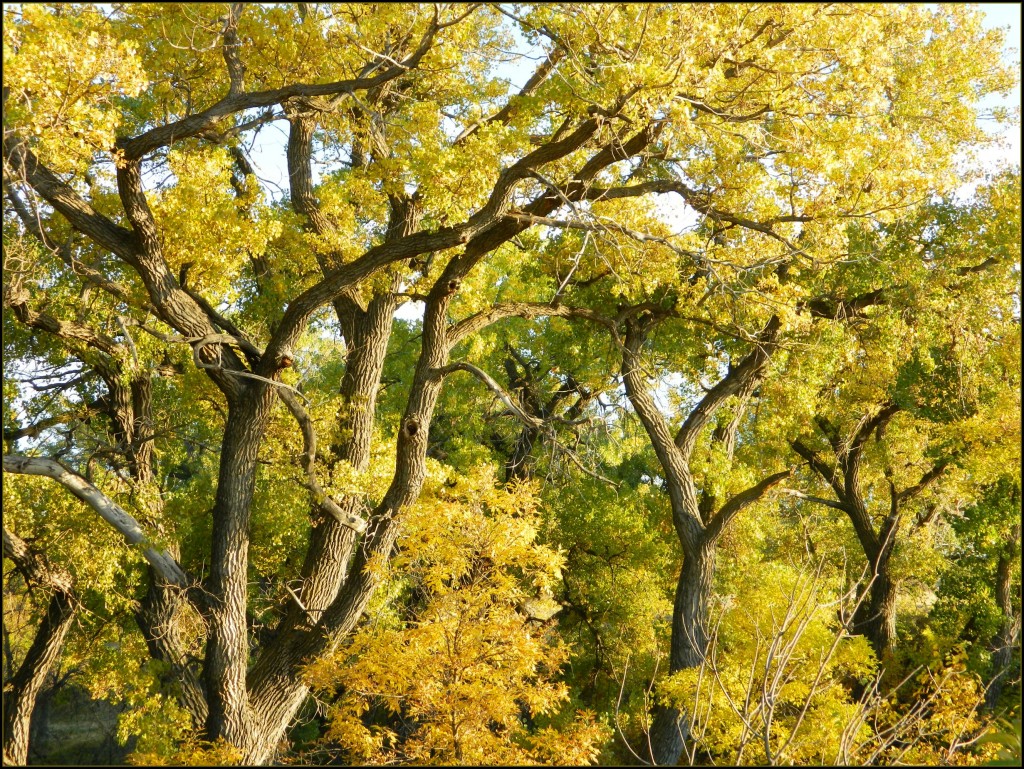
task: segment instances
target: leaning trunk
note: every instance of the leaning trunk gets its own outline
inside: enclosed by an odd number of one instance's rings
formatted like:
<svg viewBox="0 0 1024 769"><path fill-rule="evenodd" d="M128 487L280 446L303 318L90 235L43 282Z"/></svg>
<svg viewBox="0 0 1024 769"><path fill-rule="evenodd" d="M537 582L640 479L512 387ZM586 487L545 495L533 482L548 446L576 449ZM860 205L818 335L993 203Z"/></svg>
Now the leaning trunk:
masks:
<svg viewBox="0 0 1024 769"><path fill-rule="evenodd" d="M3 761L5 765L25 765L28 759L31 717L38 698L55 663L59 657L64 640L74 620L77 606L71 591L57 590L51 599L46 614L24 661L5 689L3 696Z"/></svg>
<svg viewBox="0 0 1024 769"><path fill-rule="evenodd" d="M687 549L675 595L671 644L669 674L701 666L708 650L708 614L715 564L715 544L705 543L692 550ZM687 715L677 708L659 705L654 708L654 717L650 731L650 744L652 760L656 765L676 765L682 755L688 730Z"/></svg>

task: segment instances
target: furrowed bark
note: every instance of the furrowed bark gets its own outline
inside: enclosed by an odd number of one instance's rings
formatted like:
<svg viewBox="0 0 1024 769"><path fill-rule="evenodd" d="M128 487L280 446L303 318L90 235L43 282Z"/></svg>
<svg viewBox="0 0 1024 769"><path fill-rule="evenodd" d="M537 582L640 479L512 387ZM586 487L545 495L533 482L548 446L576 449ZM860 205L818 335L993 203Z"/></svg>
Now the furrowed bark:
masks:
<svg viewBox="0 0 1024 769"><path fill-rule="evenodd" d="M159 575L150 570L150 585L134 617L145 640L151 657L169 665L169 685L190 714L194 728L200 729L204 727L208 714L206 699L199 678L186 660L179 628L179 612L183 610L186 598L182 591L160 579Z"/></svg>
<svg viewBox="0 0 1024 769"><path fill-rule="evenodd" d="M373 555L382 554L387 558L398 532L398 518L401 510L416 500L426 474L426 453L429 425L443 379L436 370L447 364L448 348L445 332L448 305L455 292L447 287L459 271L458 260L452 262L438 281L428 300L424 322L423 345L398 439L396 473L382 501L370 516L367 529L353 559L349 574L339 592L312 629L291 633L272 653L260 657L249 676L252 710L256 721L265 726L259 744L246 744L246 761L259 764L267 760L295 710L306 695L304 685L298 685L298 666L317 655L333 649L354 627L377 586L378 576L366 566Z"/></svg>
<svg viewBox="0 0 1024 769"><path fill-rule="evenodd" d="M275 396L274 388L258 383L245 385L246 395L230 403L221 453L218 485L214 507L210 573L208 583L210 615L206 657L202 674L209 707L205 733L211 740L222 738L237 746L245 745L252 736L245 679L249 656L248 631L246 619L249 530L257 455Z"/></svg>
<svg viewBox="0 0 1024 769"><path fill-rule="evenodd" d="M83 326L56 320L32 311L16 296L12 296L12 309L23 323L67 340L80 340L106 354L97 368L107 387L107 394L93 403L92 408L104 412L110 420L117 449L126 459L130 476L141 488L154 481L154 426L152 416L152 376L150 372L138 373L126 385L123 380L123 366L119 359L125 354L124 346ZM205 699L194 672L185 665L177 624L177 612L181 609L185 596L180 580L169 581L151 564L149 568L149 588L135 617L151 655L169 665L168 683L191 713L196 725L202 725L207 715ZM155 521L159 532L160 509L148 509L149 517ZM149 499L148 506L162 507L157 497ZM177 562L177 550L173 548L169 559ZM9 189L8 198L18 200ZM36 236L46 242L41 233Z"/></svg>
<svg viewBox="0 0 1024 769"><path fill-rule="evenodd" d="M195 360L226 395L228 412L215 505L209 584L209 634L203 676L207 698L206 737L224 739L243 748L249 760L267 760L306 692L297 675L297 665L336 644L355 625L376 585L374 576L363 567L374 552L388 553L397 533L396 517L418 495L425 472L425 450L430 421L453 339L447 334L447 306L461 279L486 254L531 225L507 217L517 185L541 167L583 148L624 102L565 129L501 173L486 204L462 224L430 233L418 232L417 204L411 199L392 199L393 218L383 243L341 267L324 262L324 280L292 301L265 353L246 356L255 368L248 372L217 324L230 331L200 296L178 284L162 253L161 239L142 187L142 157L155 148L209 129L217 119L238 109L261 105L236 92L206 112L119 143L123 162L117 170L118 190L130 231L102 216L38 162L25 145L12 138L4 143L10 165L78 230L131 266L143 280L157 316L196 345ZM392 289L363 309L348 295L362 279L397 261L466 244L465 254L452 260L428 300L423 349L399 442L399 463L393 485L374 515L346 584L339 592L354 532L329 518L315 529L303 575L303 606L325 607L312 630L306 610L285 620L280 645L266 648L245 680L248 649L245 618L249 507L252 501L255 462L277 388L251 382L251 374L271 381L313 312L327 302L335 303L351 352L342 389L353 439L339 447L337 457L359 467L368 455L374 405L396 298ZM598 171L641 150L655 138L661 125L651 125L624 142L615 138L597 152L559 189L543 194L526 209L528 214L545 216L569 198L582 199ZM123 420L117 429L134 457L133 473L141 474L151 455L135 443L144 426ZM151 642L165 620L168 595L154 595L142 623ZM338 94L333 85L278 91L278 102ZM399 65L403 72L416 65L441 27L436 18L411 59ZM228 50L234 90L241 91L242 61ZM146 398L146 392L118 392L117 414L127 414L127 398ZM314 224L317 216L315 197L295 196ZM296 144L307 146L307 126L296 125ZM536 86L549 72L557 56L538 72ZM170 660L175 652L152 645L152 650ZM303 194L307 185L299 176L296 191ZM367 77L357 87L380 85ZM202 713L200 702L194 697L193 713Z"/></svg>
<svg viewBox="0 0 1024 769"><path fill-rule="evenodd" d="M301 643L337 595L346 575L356 538L367 524L361 518L363 503L357 496L344 497L339 504L326 498L315 479L316 445L312 425L294 396L279 393L303 427L306 454L303 459L314 498L313 525L300 576L299 601L291 600L274 642L262 651L250 676L250 690L256 677L272 678L291 662L291 648ZM394 312L398 305L393 290L372 299L364 311L351 297L341 296L333 302L345 340L348 353L340 390L343 402L338 415L340 440L332 449L330 463L347 462L359 472L368 466L377 399ZM320 234L330 233L335 225L321 210L312 189L310 165L313 122L303 116L292 117L288 156L293 204L297 212L306 216L309 229ZM278 700L270 711L257 710L254 727L261 735L262 746L253 741L249 748L252 756L267 756L308 694L307 686L297 677L284 674L275 679ZM387 240L392 242L412 234L419 221L418 207L411 201L394 198ZM324 274L329 274L334 260L330 255L317 255Z"/></svg>
<svg viewBox="0 0 1024 769"><path fill-rule="evenodd" d="M38 585L52 593L46 611L24 660L10 680L4 682L3 703L3 759L5 765L25 765L28 761L31 718L39 695L46 683L46 679L60 655L65 638L73 623L78 609L78 602L73 590L70 575L50 569L39 554L35 552L20 538L3 528L4 556L13 561L29 583Z"/></svg>
<svg viewBox="0 0 1024 769"><path fill-rule="evenodd" d="M675 594L673 609L672 640L670 654L670 673L701 666L708 649L708 612L714 579L716 546L712 541L684 554L683 563ZM657 765L675 765L683 752L688 731L687 715L676 708L660 705L653 708L650 732L651 761Z"/></svg>

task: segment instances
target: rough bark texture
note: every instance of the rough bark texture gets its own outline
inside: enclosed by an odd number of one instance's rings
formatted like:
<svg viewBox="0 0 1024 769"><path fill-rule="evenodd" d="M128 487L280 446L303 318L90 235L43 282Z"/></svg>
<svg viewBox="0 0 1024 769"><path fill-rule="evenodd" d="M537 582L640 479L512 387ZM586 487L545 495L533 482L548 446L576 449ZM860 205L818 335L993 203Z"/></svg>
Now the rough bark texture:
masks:
<svg viewBox="0 0 1024 769"><path fill-rule="evenodd" d="M210 740L222 738L235 745L245 745L251 735L252 725L248 716L248 699L245 682L249 651L246 616L249 527L257 454L275 396L268 386L247 385L249 395L230 405L221 456L218 486L213 514L211 569L207 587L210 607L209 629L203 679L208 705L206 733Z"/></svg>
<svg viewBox="0 0 1024 769"><path fill-rule="evenodd" d="M3 703L3 761L5 765L25 765L28 759L31 719L39 696L54 665L59 657L65 638L73 623L78 609L78 603L68 574L51 570L40 555L32 550L25 542L5 528L3 532L4 556L12 560L25 577L26 581L52 593L44 615L24 660L8 681L4 682Z"/></svg>
<svg viewBox="0 0 1024 769"><path fill-rule="evenodd" d="M890 575L890 559L887 557L875 560L873 565L874 575L867 599L862 602L855 613L853 623L853 632L867 637L879 658L893 650L896 637L896 605L897 585Z"/></svg>
<svg viewBox="0 0 1024 769"><path fill-rule="evenodd" d="M300 573L301 585L297 593L302 605L292 600L276 634L278 640L263 649L248 675L247 689L253 693L250 736L244 747L250 762L261 763L271 758L288 725L308 695L308 687L295 673L296 659L301 660L311 632L323 636L315 629L345 581L358 532L339 521L337 515L326 514L315 499L310 540ZM342 405L338 416L339 440L331 449L330 463L345 462L360 472L368 467L377 400L394 313L398 306L396 282L390 291L373 298L364 310L351 296L341 295L333 303L347 347L346 367L340 387ZM307 218L307 229L322 235L333 231L334 223L322 213L313 191L310 164L314 124L310 118L296 114L290 121L288 160L293 207ZM391 198L392 216L385 242L394 242L415 232L420 213L413 201ZM349 496L337 502L341 517L360 517L363 501ZM318 256L323 273L329 274L336 260L329 254Z"/></svg>
<svg viewBox="0 0 1024 769"><path fill-rule="evenodd" d="M713 586L716 546L709 544L685 555L674 599L669 674L700 666L708 649L708 610ZM657 706L653 712L653 720L650 732L651 757L656 765L675 765L684 751L688 728L686 714L675 708Z"/></svg>
<svg viewBox="0 0 1024 769"><path fill-rule="evenodd" d="M514 196L543 167L591 146L593 154L521 210L527 217L546 216L569 200L592 199L591 183L603 168L638 154L655 141L664 123L653 121L634 134L607 128L629 97L570 121L499 173L487 201L462 222L421 231L417 196L391 196L391 218L384 239L357 257L318 252L323 279L290 299L262 352L185 282L187 271L173 274L163 252L163 241L142 183L143 165L152 151L189 137L214 141L219 120L255 107L281 106L291 122L288 153L293 205L316 234L328 234L334 223L322 212L313 189L309 161L318 111L346 108L366 129L352 148L352 166L388 158L386 113L441 29L436 18L391 66L369 62L366 76L330 84L294 84L272 91L245 94L244 52L236 47L240 5L232 6L224 32L224 55L230 81L228 95L208 108L119 141L118 192L126 229L101 213L37 159L21 136L4 136L4 155L18 184L30 188L82 236L115 256L146 288L147 300L137 305L171 327L194 351L194 361L220 389L227 406L213 518L209 576L204 586L208 639L200 686L182 660L173 626L179 598L156 579L141 606L138 619L152 654L171 663L182 680L182 697L210 739L222 738L242 749L245 763L269 762L306 694L299 667L311 658L334 648L354 628L377 584L366 564L376 554L390 555L401 511L417 498L426 472L425 456L431 419L455 337L450 331L448 308L463 279L484 256L532 225L513 216ZM398 297L399 263L436 252L448 252L448 263L427 297L421 353L398 438L396 472L388 492L373 512L357 548L355 531L313 505L314 525L299 593L276 632L259 646L251 666L246 618L249 523L257 456L279 388L274 380L314 313L329 303L335 307L349 352L341 393L346 406L340 420L344 436L328 461L346 461L360 469L368 461L373 416L387 342ZM125 388L116 365L110 367L111 417L135 481L146 484L153 470L147 382ZM88 328L45 317L23 303L23 322L124 360L121 344ZM392 270L393 283L364 305L356 290L362 280ZM557 66L560 51L542 63L521 94L531 94ZM360 512L357 499L336 503L342 518ZM129 295L107 281L95 285L120 297ZM491 120L507 123L512 107L499 111ZM358 106L343 99L359 91ZM316 478L315 451L308 471Z"/></svg>
<svg viewBox="0 0 1024 769"><path fill-rule="evenodd" d="M150 570L150 584L136 614L136 621L143 635L152 658L166 663L169 670L165 684L170 686L191 715L195 726L200 728L205 724L208 714L206 699L198 676L185 657L178 622L178 614L182 609L185 597L180 588L166 583Z"/></svg>

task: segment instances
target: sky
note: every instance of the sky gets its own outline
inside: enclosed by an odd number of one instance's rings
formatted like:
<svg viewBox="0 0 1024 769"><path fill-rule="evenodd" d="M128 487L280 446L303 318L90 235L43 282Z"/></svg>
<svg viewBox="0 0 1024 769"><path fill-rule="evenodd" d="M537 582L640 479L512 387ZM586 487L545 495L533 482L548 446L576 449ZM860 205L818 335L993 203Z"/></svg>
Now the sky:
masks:
<svg viewBox="0 0 1024 769"><path fill-rule="evenodd" d="M287 126L282 120L269 126L257 136L251 155L259 175L274 197L278 197L287 190L287 173L285 165L283 148L287 141ZM985 15L983 23L988 28L1003 28L1007 29L1003 58L1005 63L1016 66L1020 71L1021 5L1016 3L986 3L977 6ZM1019 124L1004 129L1000 146L993 147L981 153L981 159L986 167L994 167L1011 163L1021 164L1021 132ZM992 96L982 101L980 106L986 109L1002 106L1017 111L1018 117L1021 103L1021 86L1019 80L1017 86L1006 97ZM517 81L515 72L501 72L517 87L522 84ZM969 197L974 190L970 185L960 189L960 197ZM521 80L529 76L532 67L524 67Z"/></svg>
<svg viewBox="0 0 1024 769"><path fill-rule="evenodd" d="M985 13L985 26L989 28L1008 28L1005 40L1003 58L1004 63L1016 66L1019 73L1021 68L1020 48L1021 32L1021 5L1016 3L992 3L977 6ZM1007 160L1021 164L1021 130L1019 124L1008 128L1004 135L1007 141L1007 147L1001 151L988 152L987 159L991 161ZM1007 97L988 97L980 103L985 108L1000 106L1018 110L1018 117L1021 104L1021 84L1019 79L1017 85Z"/></svg>

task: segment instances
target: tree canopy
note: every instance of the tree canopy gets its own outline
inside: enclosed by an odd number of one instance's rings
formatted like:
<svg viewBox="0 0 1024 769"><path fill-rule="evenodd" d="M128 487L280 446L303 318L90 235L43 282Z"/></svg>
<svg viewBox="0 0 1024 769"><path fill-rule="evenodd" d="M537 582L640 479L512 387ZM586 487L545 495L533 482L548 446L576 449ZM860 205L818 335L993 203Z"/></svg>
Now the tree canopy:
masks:
<svg viewBox="0 0 1024 769"><path fill-rule="evenodd" d="M117 735L136 763L317 763L978 764L996 760L1010 720L1020 718L1020 167L984 168L978 154L993 143L978 102L1015 86L1018 73L1001 62L1003 37L966 4L287 4L6 4L3 12L4 762L27 763L48 694L67 684L117 707Z"/></svg>

